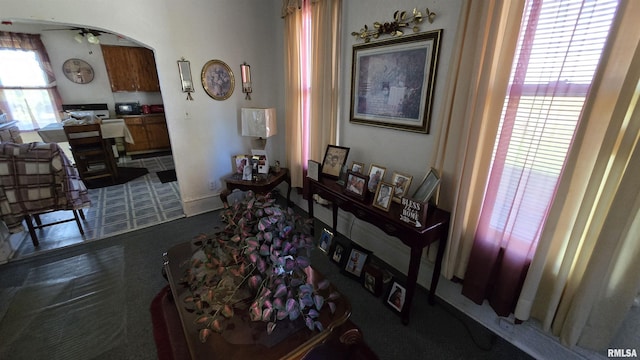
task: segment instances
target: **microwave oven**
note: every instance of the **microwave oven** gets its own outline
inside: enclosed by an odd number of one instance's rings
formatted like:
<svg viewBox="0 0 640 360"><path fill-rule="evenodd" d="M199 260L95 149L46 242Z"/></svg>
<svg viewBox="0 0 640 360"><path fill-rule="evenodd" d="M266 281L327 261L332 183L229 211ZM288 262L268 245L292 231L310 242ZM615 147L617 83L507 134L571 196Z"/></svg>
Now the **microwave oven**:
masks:
<svg viewBox="0 0 640 360"><path fill-rule="evenodd" d="M115 103L115 109L116 115L140 115L141 113L141 107L139 103L135 102L124 102L122 103Z"/></svg>

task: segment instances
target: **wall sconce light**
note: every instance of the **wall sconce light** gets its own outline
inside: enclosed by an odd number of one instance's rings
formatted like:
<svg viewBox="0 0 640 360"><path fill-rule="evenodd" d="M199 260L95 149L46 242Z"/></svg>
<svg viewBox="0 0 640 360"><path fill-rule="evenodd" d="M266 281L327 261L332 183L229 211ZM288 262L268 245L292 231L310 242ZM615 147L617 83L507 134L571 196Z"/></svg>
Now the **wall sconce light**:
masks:
<svg viewBox="0 0 640 360"><path fill-rule="evenodd" d="M190 66L190 62L186 60L182 56L181 60L177 61L178 65L181 82L182 90L183 93L187 93L187 100L193 100L191 93L195 91L193 84Z"/></svg>
<svg viewBox="0 0 640 360"><path fill-rule="evenodd" d="M242 92L246 94L246 95L245 99L250 100L251 100L250 94L252 91L251 78L251 74L250 65L246 64L246 62L244 62L244 63L240 65L241 69L242 91Z"/></svg>
<svg viewBox="0 0 640 360"><path fill-rule="evenodd" d="M255 149L265 150L267 138L276 134L277 133L276 118L276 112L275 108L241 108L241 120L242 136L246 136L257 137Z"/></svg>

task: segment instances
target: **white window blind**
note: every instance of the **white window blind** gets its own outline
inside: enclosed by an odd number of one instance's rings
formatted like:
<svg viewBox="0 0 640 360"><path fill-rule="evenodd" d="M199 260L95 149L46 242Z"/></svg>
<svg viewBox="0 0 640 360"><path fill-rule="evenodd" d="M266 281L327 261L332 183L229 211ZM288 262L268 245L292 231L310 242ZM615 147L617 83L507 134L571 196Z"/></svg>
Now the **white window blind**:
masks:
<svg viewBox="0 0 640 360"><path fill-rule="evenodd" d="M501 242L519 240L530 254L535 248L569 150L592 81L617 7L617 0L529 0L526 5L507 96L504 103L497 139L493 152L492 166L478 231Z"/></svg>

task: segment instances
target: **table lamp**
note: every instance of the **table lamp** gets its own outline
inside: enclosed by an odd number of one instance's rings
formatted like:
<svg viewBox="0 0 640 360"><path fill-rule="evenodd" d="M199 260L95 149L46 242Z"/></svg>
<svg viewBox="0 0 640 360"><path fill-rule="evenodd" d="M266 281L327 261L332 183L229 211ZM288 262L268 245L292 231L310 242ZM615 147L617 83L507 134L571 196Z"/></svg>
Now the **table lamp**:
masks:
<svg viewBox="0 0 640 360"><path fill-rule="evenodd" d="M241 122L242 136L257 137L256 142L256 149L265 150L267 138L276 134L277 133L276 118L276 112L275 108L241 108Z"/></svg>

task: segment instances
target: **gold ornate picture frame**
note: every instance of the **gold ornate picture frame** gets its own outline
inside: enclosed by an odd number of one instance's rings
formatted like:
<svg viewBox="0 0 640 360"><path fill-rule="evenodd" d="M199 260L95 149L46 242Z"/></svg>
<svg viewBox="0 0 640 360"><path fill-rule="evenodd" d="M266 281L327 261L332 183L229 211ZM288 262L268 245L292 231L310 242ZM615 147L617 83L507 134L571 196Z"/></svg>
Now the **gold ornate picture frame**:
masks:
<svg viewBox="0 0 640 360"><path fill-rule="evenodd" d="M207 94L212 98L216 100L226 100L232 95L235 85L235 81L233 73L231 69L227 64L220 60L209 60L203 67L201 75L202 86Z"/></svg>

